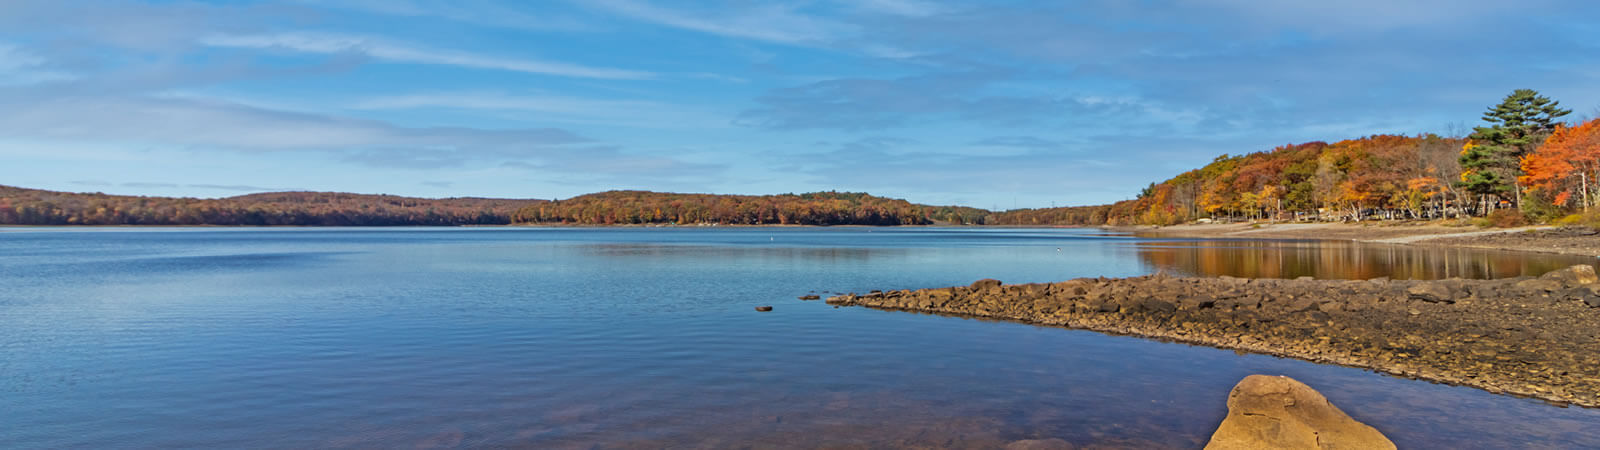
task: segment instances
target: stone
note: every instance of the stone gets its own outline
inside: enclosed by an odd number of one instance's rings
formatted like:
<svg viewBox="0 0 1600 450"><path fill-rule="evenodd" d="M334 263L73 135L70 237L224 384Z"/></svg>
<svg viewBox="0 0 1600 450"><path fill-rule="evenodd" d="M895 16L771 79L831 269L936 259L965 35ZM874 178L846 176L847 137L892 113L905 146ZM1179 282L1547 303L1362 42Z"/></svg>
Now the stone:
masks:
<svg viewBox="0 0 1600 450"><path fill-rule="evenodd" d="M806 295L798 297L799 300L808 300L806 301L814 300L818 300L822 298L818 295Z"/></svg>
<svg viewBox="0 0 1600 450"><path fill-rule="evenodd" d="M1209 450L1239 449L1396 449L1395 445L1376 429L1351 418L1312 388L1291 378L1279 376L1251 375L1239 382L1230 393L1227 402L1229 412L1205 448Z"/></svg>
<svg viewBox="0 0 1600 450"><path fill-rule="evenodd" d="M1073 445L1066 441L1058 438L1050 439L1035 439L1014 441L1008 444L1003 448L1006 450L1071 450L1075 448Z"/></svg>
<svg viewBox="0 0 1600 450"><path fill-rule="evenodd" d="M1547 273L1539 278L1542 280L1549 280L1558 282L1567 287L1577 287L1600 283L1600 275L1597 275L1594 267L1589 265L1579 264L1568 268L1554 271Z"/></svg>
<svg viewBox="0 0 1600 450"><path fill-rule="evenodd" d="M970 289L975 290L982 290L990 288L996 288L1002 285L1001 281L993 279L983 279L975 282L970 285Z"/></svg>
<svg viewBox="0 0 1600 450"><path fill-rule="evenodd" d="M1421 282L1406 289L1406 293L1410 299L1419 300L1432 303L1454 303L1454 294L1450 288L1443 283L1435 282Z"/></svg>
<svg viewBox="0 0 1600 450"><path fill-rule="evenodd" d="M756 305L755 310L759 312L768 312L773 310L773 306L757 306Z"/></svg>
<svg viewBox="0 0 1600 450"><path fill-rule="evenodd" d="M1514 286L1519 289L1530 291L1540 291L1549 292L1558 290L1562 288L1562 283L1554 280L1546 279L1530 279L1517 282Z"/></svg>

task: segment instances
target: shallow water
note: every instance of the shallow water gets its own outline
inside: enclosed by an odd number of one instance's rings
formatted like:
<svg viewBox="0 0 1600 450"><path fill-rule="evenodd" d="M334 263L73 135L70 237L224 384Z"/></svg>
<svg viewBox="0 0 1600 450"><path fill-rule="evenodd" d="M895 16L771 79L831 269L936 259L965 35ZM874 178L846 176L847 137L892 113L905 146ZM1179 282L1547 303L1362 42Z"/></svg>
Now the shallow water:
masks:
<svg viewBox="0 0 1600 450"><path fill-rule="evenodd" d="M1190 448L1202 445L1224 414L1227 391L1251 373L1288 374L1317 388L1352 415L1381 429L1404 448L1600 447L1600 410L1571 409L1464 388L1399 379L1348 368L1073 330L826 305L794 299L802 294L959 285L984 277L1015 283L1170 271L1195 274L1438 277L1518 276L1590 259L1506 253L1323 244L1153 240L1082 230L879 228L603 229L15 229L0 233L0 437L7 447L499 447L582 448L895 446L992 447L1016 439L1059 437L1081 445Z"/></svg>

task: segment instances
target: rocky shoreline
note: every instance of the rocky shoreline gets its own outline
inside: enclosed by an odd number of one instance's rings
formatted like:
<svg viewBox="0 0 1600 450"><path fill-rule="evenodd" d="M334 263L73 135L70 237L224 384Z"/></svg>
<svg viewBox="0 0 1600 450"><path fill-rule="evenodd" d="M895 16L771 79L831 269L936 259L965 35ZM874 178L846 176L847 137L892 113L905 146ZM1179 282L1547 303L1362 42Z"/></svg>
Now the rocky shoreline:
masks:
<svg viewBox="0 0 1600 450"><path fill-rule="evenodd" d="M850 294L827 298L828 304L991 318L1161 339L1369 369L1379 372L1586 407L1600 407L1600 281L1592 266L1578 265L1537 277L1484 280L1403 281L1383 279L1357 280L1185 278L1156 275L1123 279L1087 278L1054 283L1004 285L998 280L982 280L965 287Z"/></svg>

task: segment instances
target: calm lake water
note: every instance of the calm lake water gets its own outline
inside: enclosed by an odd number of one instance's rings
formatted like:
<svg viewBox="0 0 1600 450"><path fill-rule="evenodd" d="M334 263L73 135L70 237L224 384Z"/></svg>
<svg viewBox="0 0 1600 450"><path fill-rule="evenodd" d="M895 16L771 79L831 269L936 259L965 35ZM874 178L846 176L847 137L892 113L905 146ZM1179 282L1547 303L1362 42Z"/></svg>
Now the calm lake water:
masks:
<svg viewBox="0 0 1600 450"><path fill-rule="evenodd" d="M0 446L17 448L498 447L581 448L908 446L991 448L1016 439L1061 438L1080 445L1197 448L1224 417L1227 392L1245 374L1285 374L1310 384L1358 419L1376 426L1404 448L1600 448L1599 412L1291 360L1058 328L833 306L795 300L804 294L963 285L984 277L1017 283L1153 273L1412 278L1518 276L1593 259L1508 253L1301 242L1155 240L1084 230L881 228L591 229L484 228L472 229L17 229L0 231Z"/></svg>

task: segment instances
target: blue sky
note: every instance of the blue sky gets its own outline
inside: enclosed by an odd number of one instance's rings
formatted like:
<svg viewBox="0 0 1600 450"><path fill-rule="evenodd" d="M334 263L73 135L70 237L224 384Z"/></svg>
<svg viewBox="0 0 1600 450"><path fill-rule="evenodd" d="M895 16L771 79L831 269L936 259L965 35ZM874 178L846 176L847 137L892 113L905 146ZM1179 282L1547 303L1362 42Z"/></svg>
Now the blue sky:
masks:
<svg viewBox="0 0 1600 450"><path fill-rule="evenodd" d="M1388 133L1452 132L1473 126L1484 108L1515 88L1537 88L1587 117L1596 114L1600 98L1600 1L1359 0L1330 2L1216 0L935 2L919 0L656 2L643 0L447 1L385 0L230 2L10 0L0 3L0 184L73 191L213 197L267 190L321 190L408 195L558 198L611 189L758 194L831 190L863 191L921 202L1001 208L1103 203L1128 198L1142 186L1208 162L1218 154L1258 151L1289 143Z"/></svg>

